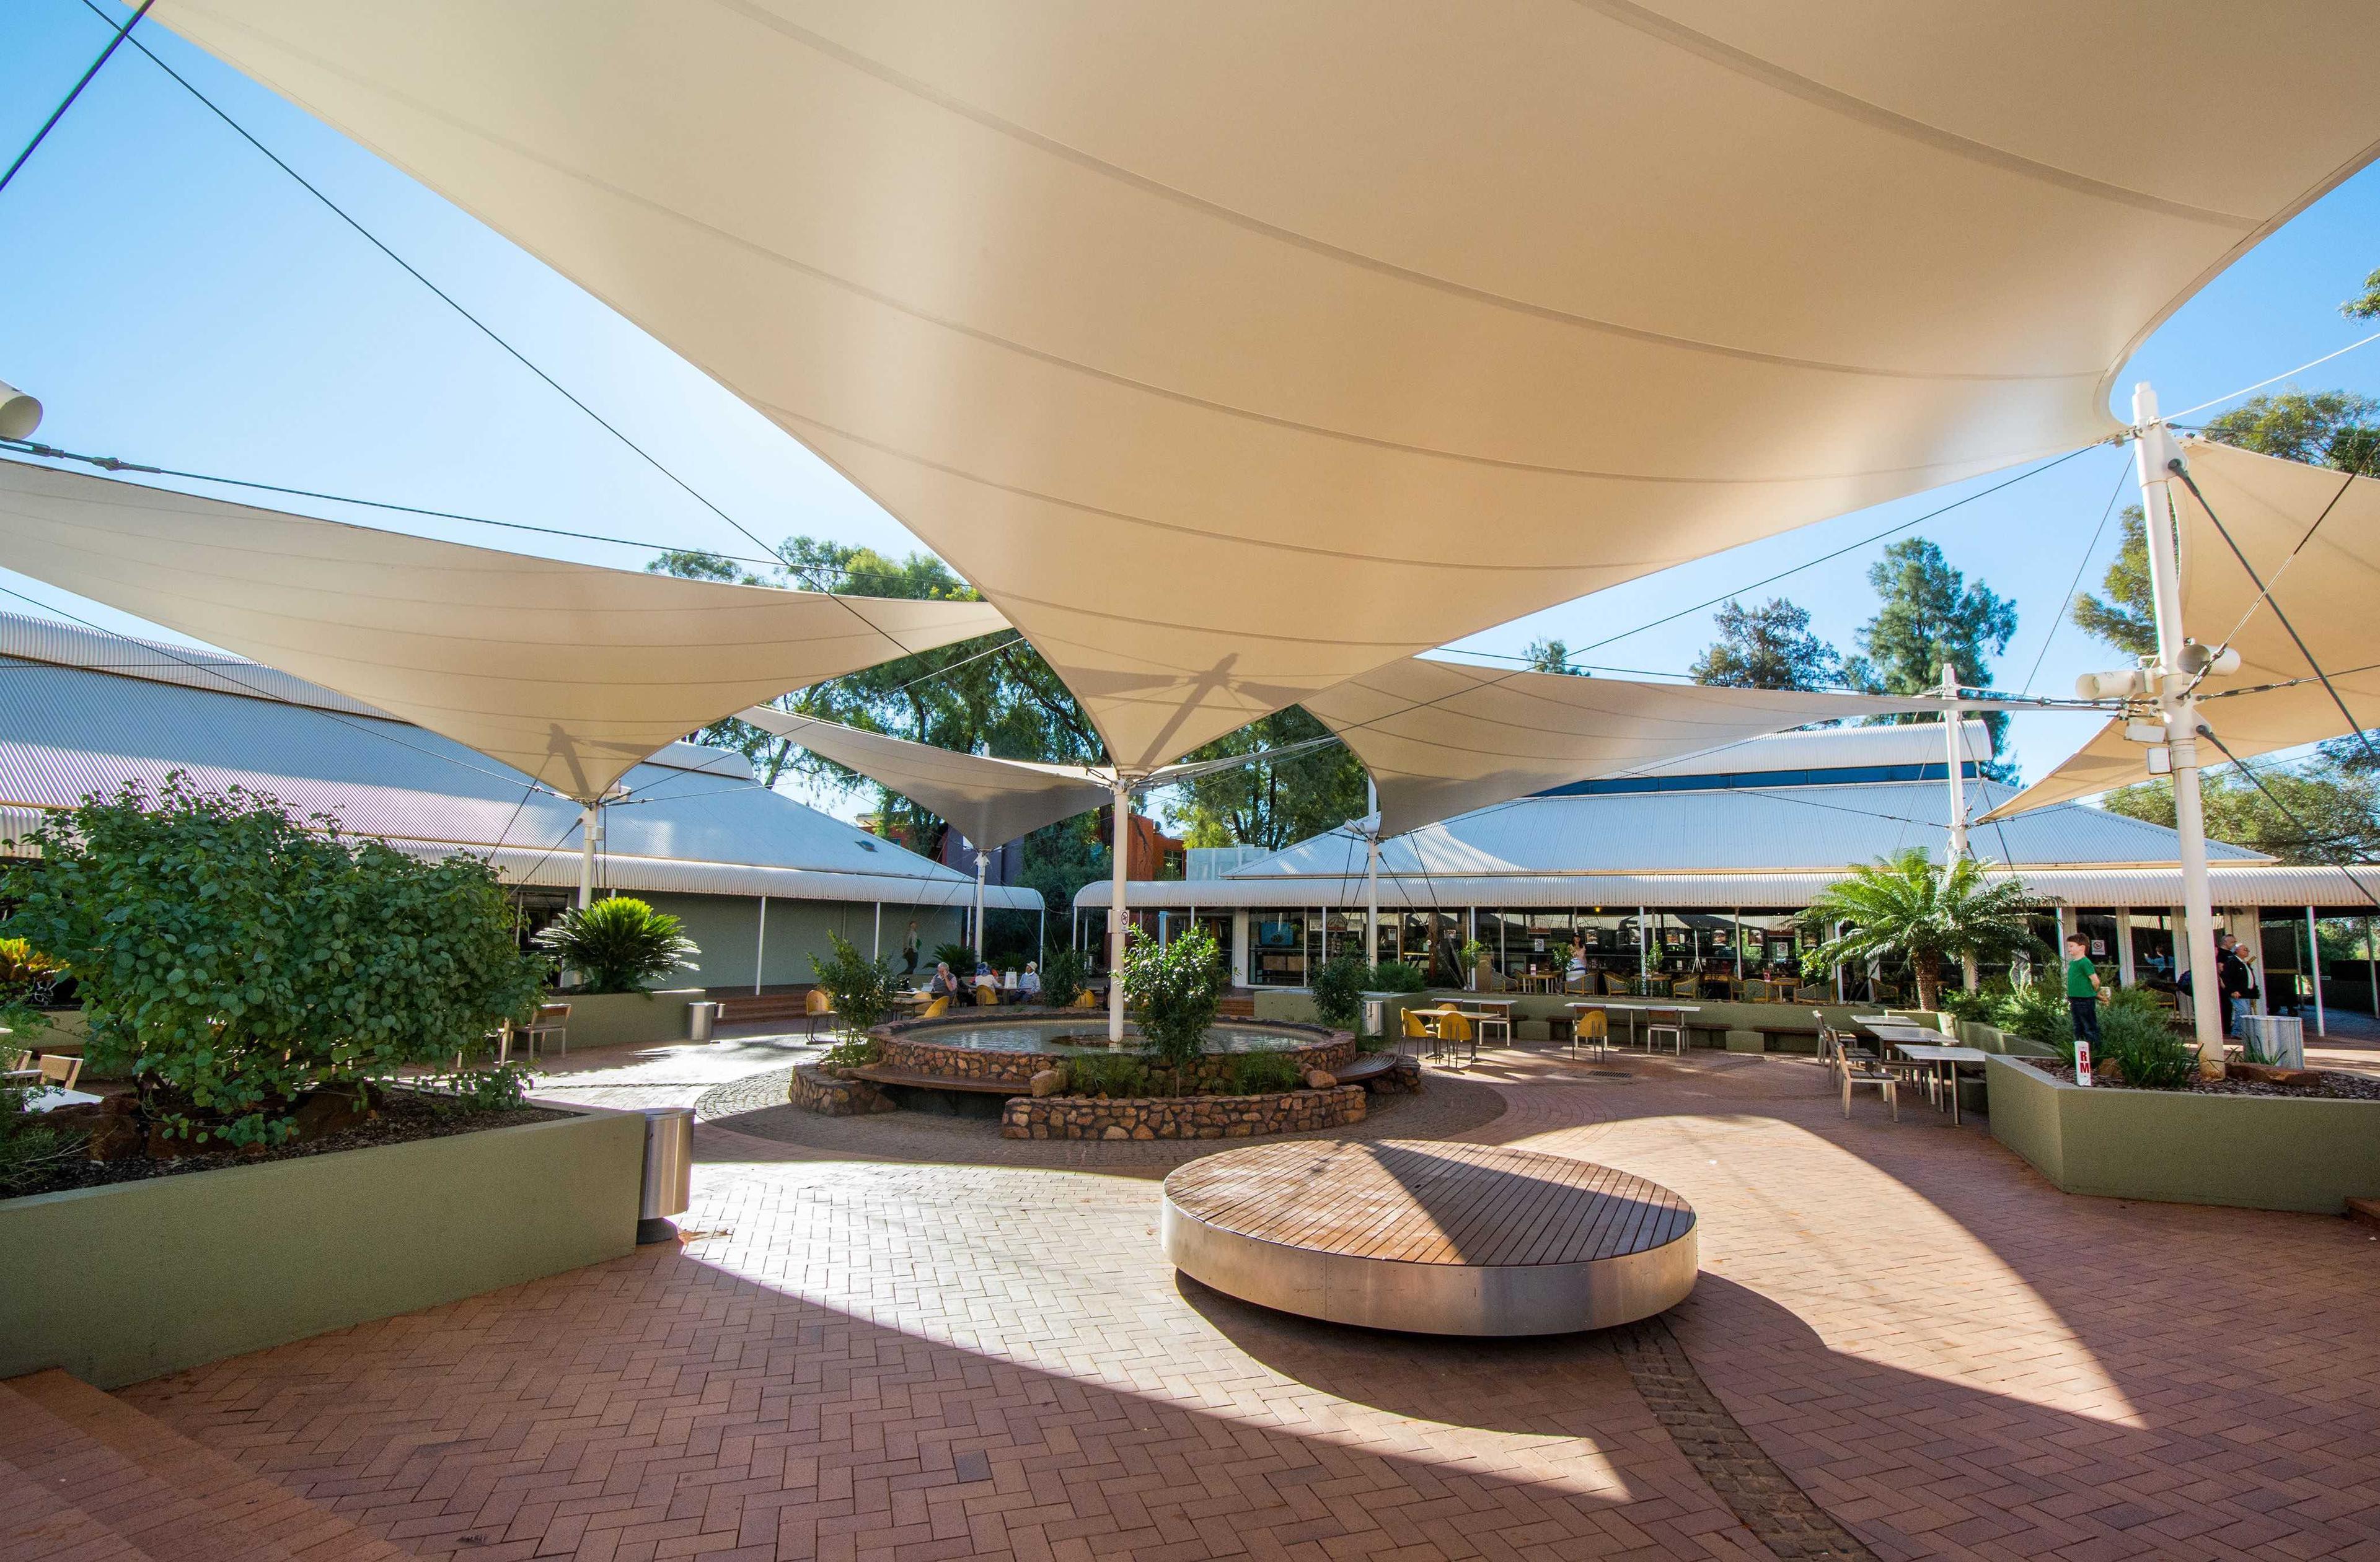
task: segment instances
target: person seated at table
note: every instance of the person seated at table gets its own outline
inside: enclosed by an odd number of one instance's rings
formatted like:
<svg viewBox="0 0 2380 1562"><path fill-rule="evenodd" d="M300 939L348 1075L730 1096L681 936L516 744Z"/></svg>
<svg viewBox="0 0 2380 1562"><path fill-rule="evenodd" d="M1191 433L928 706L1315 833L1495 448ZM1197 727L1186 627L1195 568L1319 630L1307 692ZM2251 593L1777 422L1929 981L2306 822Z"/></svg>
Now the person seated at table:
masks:
<svg viewBox="0 0 2380 1562"><path fill-rule="evenodd" d="M1029 962L1017 980L1016 987L1020 1002L1033 1003L1040 997L1042 990L1041 981L1038 974L1038 963Z"/></svg>
<svg viewBox="0 0 2380 1562"><path fill-rule="evenodd" d="M946 962L937 962L933 975L925 990L929 997L955 997L961 992L961 986Z"/></svg>

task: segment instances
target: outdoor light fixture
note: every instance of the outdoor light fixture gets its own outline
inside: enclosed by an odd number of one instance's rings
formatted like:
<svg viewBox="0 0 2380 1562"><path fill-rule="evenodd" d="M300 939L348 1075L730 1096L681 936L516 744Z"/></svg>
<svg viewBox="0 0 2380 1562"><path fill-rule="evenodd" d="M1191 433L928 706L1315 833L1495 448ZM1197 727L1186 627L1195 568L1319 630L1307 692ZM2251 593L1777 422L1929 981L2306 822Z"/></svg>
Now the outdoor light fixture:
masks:
<svg viewBox="0 0 2380 1562"><path fill-rule="evenodd" d="M2237 672L2241 665L2240 654L2232 648L2211 648L2194 640L2186 642L2177 660L2180 670L2192 676L2226 675Z"/></svg>
<svg viewBox="0 0 2380 1562"><path fill-rule="evenodd" d="M34 397L19 391L4 381L0 381L0 439L21 441L30 439L39 427L42 414L42 405Z"/></svg>
<svg viewBox="0 0 2380 1562"><path fill-rule="evenodd" d="M2148 675L2143 669L2135 668L2083 674L2077 678L2075 687L2077 697L2085 700L2121 700L2143 697L2149 693Z"/></svg>

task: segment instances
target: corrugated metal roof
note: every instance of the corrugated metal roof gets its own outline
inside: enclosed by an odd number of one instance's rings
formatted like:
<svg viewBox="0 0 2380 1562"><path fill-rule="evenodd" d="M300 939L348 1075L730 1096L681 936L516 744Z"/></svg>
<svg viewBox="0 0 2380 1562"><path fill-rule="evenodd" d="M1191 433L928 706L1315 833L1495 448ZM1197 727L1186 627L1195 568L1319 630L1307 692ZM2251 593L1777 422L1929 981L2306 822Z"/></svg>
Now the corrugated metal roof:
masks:
<svg viewBox="0 0 2380 1562"><path fill-rule="evenodd" d="M183 681L45 660L0 657L0 811L18 831L27 808L58 808L137 781L153 790L177 768L209 790L238 785L271 793L300 813L334 813L352 833L481 851L499 846L507 873L537 883L576 884L578 807L458 744L402 722L322 707L202 690ZM624 777L629 797L605 809L605 882L615 888L859 900L941 905L972 894L973 879L753 783L742 757L680 744ZM1032 891L989 890L987 903L1029 910L1040 903Z"/></svg>
<svg viewBox="0 0 2380 1562"><path fill-rule="evenodd" d="M1826 728L1766 734L1673 761L1622 772L1631 775L1666 776L1914 764L1939 765L1947 763L1947 739L1938 721ZM1994 756L1985 723L1971 720L1961 723L1964 755L1971 761L1987 761Z"/></svg>
<svg viewBox="0 0 2380 1562"><path fill-rule="evenodd" d="M376 708L283 672L236 656L116 635L52 620L14 613L0 613L0 656L110 672L128 677L307 706L327 710L388 719Z"/></svg>
<svg viewBox="0 0 2380 1562"><path fill-rule="evenodd" d="M1382 873L1431 875L1824 870L1868 862L1916 846L1938 857L1947 844L1948 786L1939 781L1529 798L1458 817L1382 842ZM2065 805L1970 831L1975 854L2022 866L2178 863L2177 836L2168 828L2078 805ZM1361 840L1342 829L1317 837L1227 875L1228 879L1362 871ZM2011 793L1995 782L1972 781L1967 805L1978 815ZM2210 860L2266 861L2239 847L2210 842Z"/></svg>
<svg viewBox="0 0 2380 1562"><path fill-rule="evenodd" d="M1787 909L1806 905L1818 891L1843 877L1836 870L1758 873L1612 873L1558 875L1381 877L1378 901L1384 911L1543 907L1619 910L1634 908ZM1129 881L1126 904L1135 909L1362 908L1366 891L1359 858L1355 874L1254 879L1238 878L1201 881ZM2330 907L2359 914L2373 904L2356 888L2357 880L2380 896L2380 866L2346 869L2250 863L2212 868L2213 902L2218 906ZM2035 896L2069 905L2170 906L2181 897L2180 868L2168 867L2025 868L2021 878ZM1111 887L1102 881L1084 887L1075 904L1093 911L1106 908Z"/></svg>

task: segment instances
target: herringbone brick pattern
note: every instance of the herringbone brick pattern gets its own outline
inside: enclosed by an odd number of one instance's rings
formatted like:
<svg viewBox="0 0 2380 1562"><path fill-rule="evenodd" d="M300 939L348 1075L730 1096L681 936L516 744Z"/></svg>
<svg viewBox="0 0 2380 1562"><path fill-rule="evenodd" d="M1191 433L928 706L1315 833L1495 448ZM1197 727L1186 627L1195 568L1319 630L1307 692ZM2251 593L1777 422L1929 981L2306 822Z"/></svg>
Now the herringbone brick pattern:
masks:
<svg viewBox="0 0 2380 1562"><path fill-rule="evenodd" d="M1155 1188L1144 1179L1000 1166L868 1164L707 1126L686 1244L141 1385L125 1396L183 1432L419 1555L435 1556L1025 1558L1768 1556L1681 1454L1605 1339L1472 1343L1371 1336L1261 1313L1175 1278L1155 1250ZM1814 1066L1760 1058L1626 1059L1620 1080L1492 1053L1474 1073L1505 1092L1510 1110L1466 1137L1592 1157L1668 1184L1700 1210L1705 1278L1670 1325L1716 1399L1818 1507L1880 1557L2380 1556L2380 1363L2359 1343L2380 1284L2380 1244L2346 1220L2066 1199L1980 1133L1915 1108L1895 1127L1869 1102L1846 1124Z"/></svg>

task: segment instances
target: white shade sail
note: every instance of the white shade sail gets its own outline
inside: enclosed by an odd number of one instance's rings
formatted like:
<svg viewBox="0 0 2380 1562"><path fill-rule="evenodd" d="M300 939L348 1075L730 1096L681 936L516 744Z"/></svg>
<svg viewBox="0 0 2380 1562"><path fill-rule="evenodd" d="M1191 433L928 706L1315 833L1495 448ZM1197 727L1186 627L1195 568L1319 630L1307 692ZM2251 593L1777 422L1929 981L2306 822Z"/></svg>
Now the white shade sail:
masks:
<svg viewBox="0 0 2380 1562"><path fill-rule="evenodd" d="M2200 685L2200 720L2222 741L2219 749L2202 741L2201 764L2222 763L2225 749L2242 759L2380 725L2380 480L2265 456L2200 439L2182 442L2184 460L2205 503L2177 479L2171 486L2181 547L2182 626L2189 638L2238 650L2242 665L2237 673L2209 677ZM1993 818L2146 780L2146 745L2128 741L2119 720L2041 781L1993 812ZM2328 674L2338 700L2315 675L2315 664Z"/></svg>
<svg viewBox="0 0 2380 1562"><path fill-rule="evenodd" d="M1029 763L958 752L762 707L740 711L739 718L868 777L920 804L958 829L974 847L988 851L1049 824L1109 804L1112 794L1106 780L1082 767Z"/></svg>
<svg viewBox="0 0 2380 1562"><path fill-rule="evenodd" d="M2105 436L2109 378L2149 330L2248 245L2372 157L2380 111L2380 35L2360 0L2249 6L1901 5L1881 0L1608 0L1481 8L1318 0L832 4L830 0L176 0L159 18L403 167L652 333L837 466L999 603L1081 697L1119 765L1143 769L1362 672L1557 602L1783 529Z"/></svg>
<svg viewBox="0 0 2380 1562"><path fill-rule="evenodd" d="M1672 684L1489 668L1436 660L1410 659L1350 680L1303 703L1361 757L1378 785L1383 835L1396 835L1435 821L1571 782L1636 773L1682 758L1813 722L1945 709L1940 699ZM1988 740L1980 727L1961 728L1969 759L1989 759ZM1965 709L2015 708L2004 703L1963 701Z"/></svg>
<svg viewBox="0 0 2380 1562"><path fill-rule="evenodd" d="M627 769L673 741L747 704L887 660L992 632L1005 623L990 604L856 599L704 582L528 557L0 461L0 560L9 568L314 682L468 745L583 802L598 798Z"/></svg>

